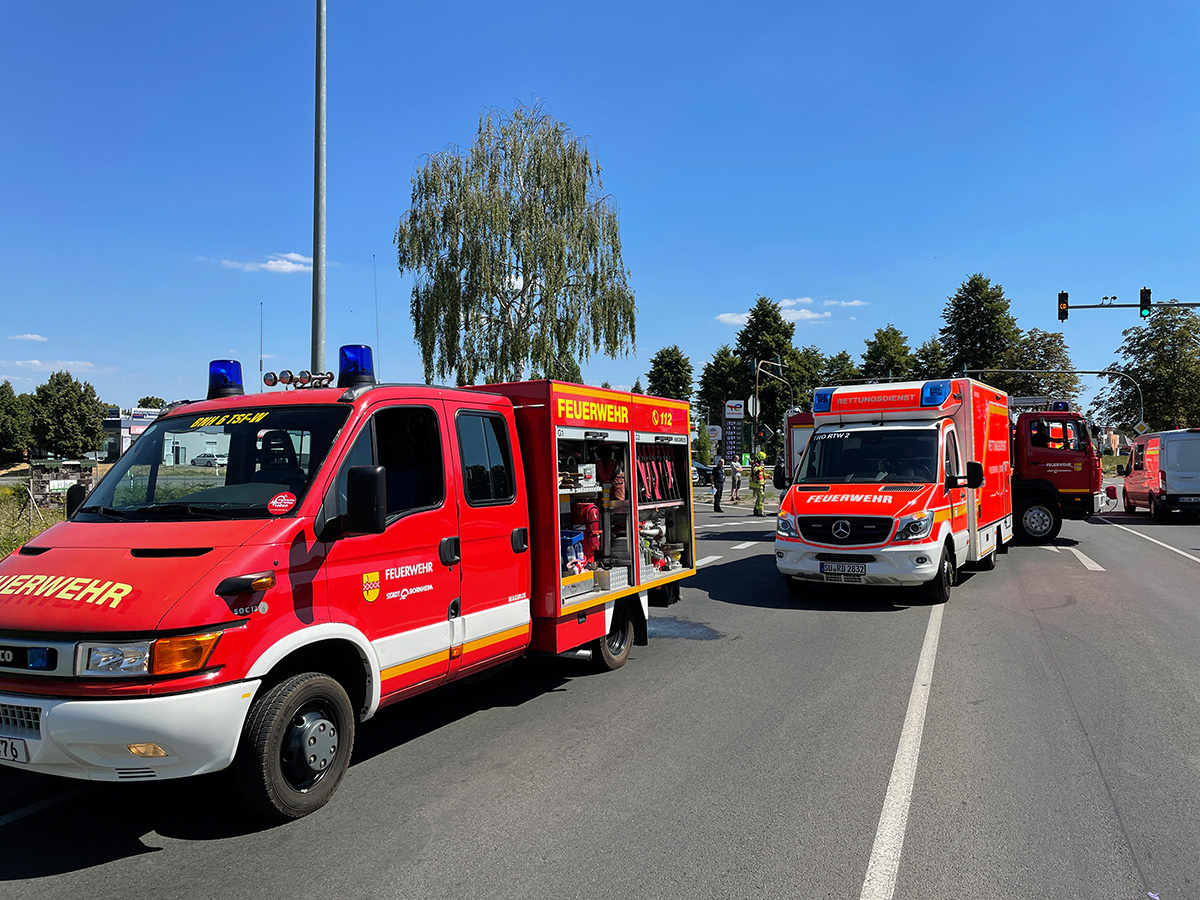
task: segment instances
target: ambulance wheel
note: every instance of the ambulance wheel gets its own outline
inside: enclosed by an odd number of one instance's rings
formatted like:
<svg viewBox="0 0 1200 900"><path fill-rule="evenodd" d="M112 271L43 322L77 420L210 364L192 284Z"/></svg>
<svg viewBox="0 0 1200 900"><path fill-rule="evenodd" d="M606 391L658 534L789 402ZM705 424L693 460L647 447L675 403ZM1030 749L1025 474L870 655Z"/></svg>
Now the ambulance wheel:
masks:
<svg viewBox="0 0 1200 900"><path fill-rule="evenodd" d="M939 564L938 573L933 580L925 585L925 592L928 599L933 603L944 604L949 600L952 587L956 579L956 570L953 554L949 546L944 546Z"/></svg>
<svg viewBox="0 0 1200 900"><path fill-rule="evenodd" d="M241 790L251 808L265 817L281 820L298 819L327 804L348 768L355 732L355 715L347 694L338 682L323 674L310 672L290 677L258 697L251 706L244 725L235 766Z"/></svg>
<svg viewBox="0 0 1200 900"><path fill-rule="evenodd" d="M1122 491L1124 512L1131 514L1136 513L1136 507L1129 495L1128 491L1123 489Z"/></svg>
<svg viewBox="0 0 1200 900"><path fill-rule="evenodd" d="M1058 535L1062 524L1061 517L1052 503L1039 499L1033 499L1023 505L1017 518L1017 526L1030 542L1037 544L1050 542Z"/></svg>
<svg viewBox="0 0 1200 900"><path fill-rule="evenodd" d="M996 568L997 560L997 556L1001 545L999 532L997 532L996 545L993 551L977 562L976 568L981 571L991 571Z"/></svg>
<svg viewBox="0 0 1200 900"><path fill-rule="evenodd" d="M634 621L628 614L624 603L619 601L614 604L610 629L606 636L596 641L593 659L600 671L614 670L623 666L629 657L634 640Z"/></svg>

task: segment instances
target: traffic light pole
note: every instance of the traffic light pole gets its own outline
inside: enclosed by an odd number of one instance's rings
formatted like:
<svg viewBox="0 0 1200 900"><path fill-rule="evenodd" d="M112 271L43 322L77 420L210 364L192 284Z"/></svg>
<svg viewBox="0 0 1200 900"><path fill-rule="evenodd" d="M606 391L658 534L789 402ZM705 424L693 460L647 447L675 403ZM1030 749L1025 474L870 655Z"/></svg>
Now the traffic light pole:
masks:
<svg viewBox="0 0 1200 900"><path fill-rule="evenodd" d="M782 362L777 363L772 360L758 360L755 369L756 378L755 382L754 427L752 446L752 453L757 453L758 416L760 408L759 396L760 374L764 375L788 386L789 390L789 408L794 407L794 389L790 382L762 368L765 365L778 366L781 373L784 367Z"/></svg>
<svg viewBox="0 0 1200 900"><path fill-rule="evenodd" d="M964 369L963 374L968 375L991 373L1040 374L1086 374L1123 377L1129 380L1137 391L1139 399L1139 425L1144 421L1144 405L1142 391L1138 382L1131 376L1124 372L1115 370L1039 370L986 368L987 369Z"/></svg>
<svg viewBox="0 0 1200 900"><path fill-rule="evenodd" d="M1118 303L1115 296L1111 298L1102 298L1102 302L1097 304L1082 304L1074 305L1070 304L1068 292L1059 292L1057 304L1058 318L1060 322L1067 321L1071 309L1098 309L1121 308L1139 308L1141 318L1148 318L1153 308L1170 306L1187 307L1200 307L1200 303L1182 303L1173 298L1165 303L1154 303L1151 299L1151 292L1149 288L1143 287L1140 291L1138 303Z"/></svg>

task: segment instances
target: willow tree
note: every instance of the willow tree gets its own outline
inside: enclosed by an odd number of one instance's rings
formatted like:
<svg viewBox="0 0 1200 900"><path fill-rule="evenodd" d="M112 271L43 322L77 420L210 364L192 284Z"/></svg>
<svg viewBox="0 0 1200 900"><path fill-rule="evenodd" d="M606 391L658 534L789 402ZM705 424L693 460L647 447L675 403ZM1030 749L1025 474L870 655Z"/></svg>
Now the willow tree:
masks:
<svg viewBox="0 0 1200 900"><path fill-rule="evenodd" d="M476 140L467 150L454 146L425 158L412 180L411 208L402 216L395 234L400 272L414 273L411 314L427 381L453 376L459 384L520 379L528 372L560 372L564 356L587 360L593 351L612 357L635 350L635 302L622 259L618 217L613 200L602 192L601 171L585 140L537 106L517 105L512 112L492 111L481 114Z"/></svg>

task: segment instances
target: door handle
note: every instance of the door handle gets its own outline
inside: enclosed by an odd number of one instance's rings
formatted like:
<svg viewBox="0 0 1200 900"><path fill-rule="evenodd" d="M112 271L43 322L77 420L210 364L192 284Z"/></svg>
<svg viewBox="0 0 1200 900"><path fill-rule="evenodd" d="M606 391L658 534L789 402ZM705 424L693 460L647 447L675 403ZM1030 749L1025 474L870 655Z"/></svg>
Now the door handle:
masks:
<svg viewBox="0 0 1200 900"><path fill-rule="evenodd" d="M439 546L439 558L442 563L447 566L451 566L460 562L460 540L458 536L446 537L441 540Z"/></svg>
<svg viewBox="0 0 1200 900"><path fill-rule="evenodd" d="M514 552L519 553L525 552L528 548L528 529L524 527L520 527L513 530L511 534L511 545Z"/></svg>

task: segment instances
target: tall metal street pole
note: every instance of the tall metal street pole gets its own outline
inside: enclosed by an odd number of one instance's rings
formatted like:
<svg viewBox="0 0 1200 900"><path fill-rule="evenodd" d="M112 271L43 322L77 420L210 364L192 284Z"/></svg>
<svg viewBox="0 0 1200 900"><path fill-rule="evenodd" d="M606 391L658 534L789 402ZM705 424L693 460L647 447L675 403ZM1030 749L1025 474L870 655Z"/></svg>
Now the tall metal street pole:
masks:
<svg viewBox="0 0 1200 900"><path fill-rule="evenodd" d="M325 276L326 231L325 224L326 200L326 0L316 0L316 61L314 162L313 275L313 302L311 370L314 374L325 372Z"/></svg>

